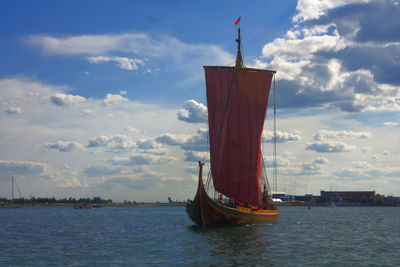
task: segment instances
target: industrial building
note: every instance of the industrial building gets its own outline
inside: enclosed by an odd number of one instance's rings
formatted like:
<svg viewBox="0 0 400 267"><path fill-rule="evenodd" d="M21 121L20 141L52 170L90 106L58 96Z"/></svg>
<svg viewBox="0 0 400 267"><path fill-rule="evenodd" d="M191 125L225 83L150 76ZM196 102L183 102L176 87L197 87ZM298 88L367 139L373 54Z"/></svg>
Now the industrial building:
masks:
<svg viewBox="0 0 400 267"><path fill-rule="evenodd" d="M376 195L375 191L321 191L320 194L320 201L323 203L327 203L331 201L331 199L339 197L343 203L349 204L364 205L375 205L376 203Z"/></svg>

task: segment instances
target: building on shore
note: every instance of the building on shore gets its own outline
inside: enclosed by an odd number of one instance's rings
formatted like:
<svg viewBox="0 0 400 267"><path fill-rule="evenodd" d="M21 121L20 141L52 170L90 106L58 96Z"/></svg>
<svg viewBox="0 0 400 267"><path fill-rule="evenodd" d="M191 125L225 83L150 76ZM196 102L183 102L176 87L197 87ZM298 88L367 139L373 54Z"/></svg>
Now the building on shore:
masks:
<svg viewBox="0 0 400 267"><path fill-rule="evenodd" d="M376 204L376 195L375 191L326 191L322 190L320 196L320 201L323 203L328 203L332 198L339 197L343 203L349 204L360 205L371 205L371 206Z"/></svg>

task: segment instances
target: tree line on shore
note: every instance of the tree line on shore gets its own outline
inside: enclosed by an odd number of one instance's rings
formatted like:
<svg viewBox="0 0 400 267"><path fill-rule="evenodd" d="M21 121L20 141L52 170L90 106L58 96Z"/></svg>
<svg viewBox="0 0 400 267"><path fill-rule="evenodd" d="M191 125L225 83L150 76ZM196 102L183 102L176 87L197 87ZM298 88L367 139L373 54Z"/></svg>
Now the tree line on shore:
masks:
<svg viewBox="0 0 400 267"><path fill-rule="evenodd" d="M100 197L86 198L78 198L80 199L73 198L69 198L57 199L54 197L31 197L29 198L14 198L13 200L6 198L0 198L0 203L12 203L10 202L17 204L36 204L57 203L87 203L106 204L112 204L112 200L110 199L107 200Z"/></svg>

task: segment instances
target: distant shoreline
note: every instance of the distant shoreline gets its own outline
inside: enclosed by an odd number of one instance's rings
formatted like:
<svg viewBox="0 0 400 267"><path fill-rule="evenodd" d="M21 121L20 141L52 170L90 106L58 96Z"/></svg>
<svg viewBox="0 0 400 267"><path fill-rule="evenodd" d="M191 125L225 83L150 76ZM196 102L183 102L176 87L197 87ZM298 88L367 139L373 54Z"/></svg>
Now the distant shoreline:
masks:
<svg viewBox="0 0 400 267"><path fill-rule="evenodd" d="M185 206L185 204L183 203L128 203L114 203L110 204L102 204L99 206L106 207L115 207L134 206ZM16 206L67 206L79 206L83 204L75 203L40 203L36 204L30 203L23 203L19 204L13 203L3 203L0 205L1 207ZM100 205L97 203L88 203L84 205L91 206Z"/></svg>

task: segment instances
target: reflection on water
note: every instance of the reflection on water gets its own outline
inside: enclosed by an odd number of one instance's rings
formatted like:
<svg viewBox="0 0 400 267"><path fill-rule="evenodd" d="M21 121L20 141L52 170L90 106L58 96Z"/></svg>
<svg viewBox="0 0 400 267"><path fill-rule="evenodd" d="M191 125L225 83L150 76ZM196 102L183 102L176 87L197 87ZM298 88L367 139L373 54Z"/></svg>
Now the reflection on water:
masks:
<svg viewBox="0 0 400 267"><path fill-rule="evenodd" d="M204 245L200 247L202 254L208 257L208 259L204 261L211 265L214 264L219 265L219 264L235 266L235 265L258 266L271 266L269 259L265 257L268 253L268 249L270 245L268 237L271 224L259 224L255 225L231 226L210 228L191 227L190 230L196 235L196 239Z"/></svg>

